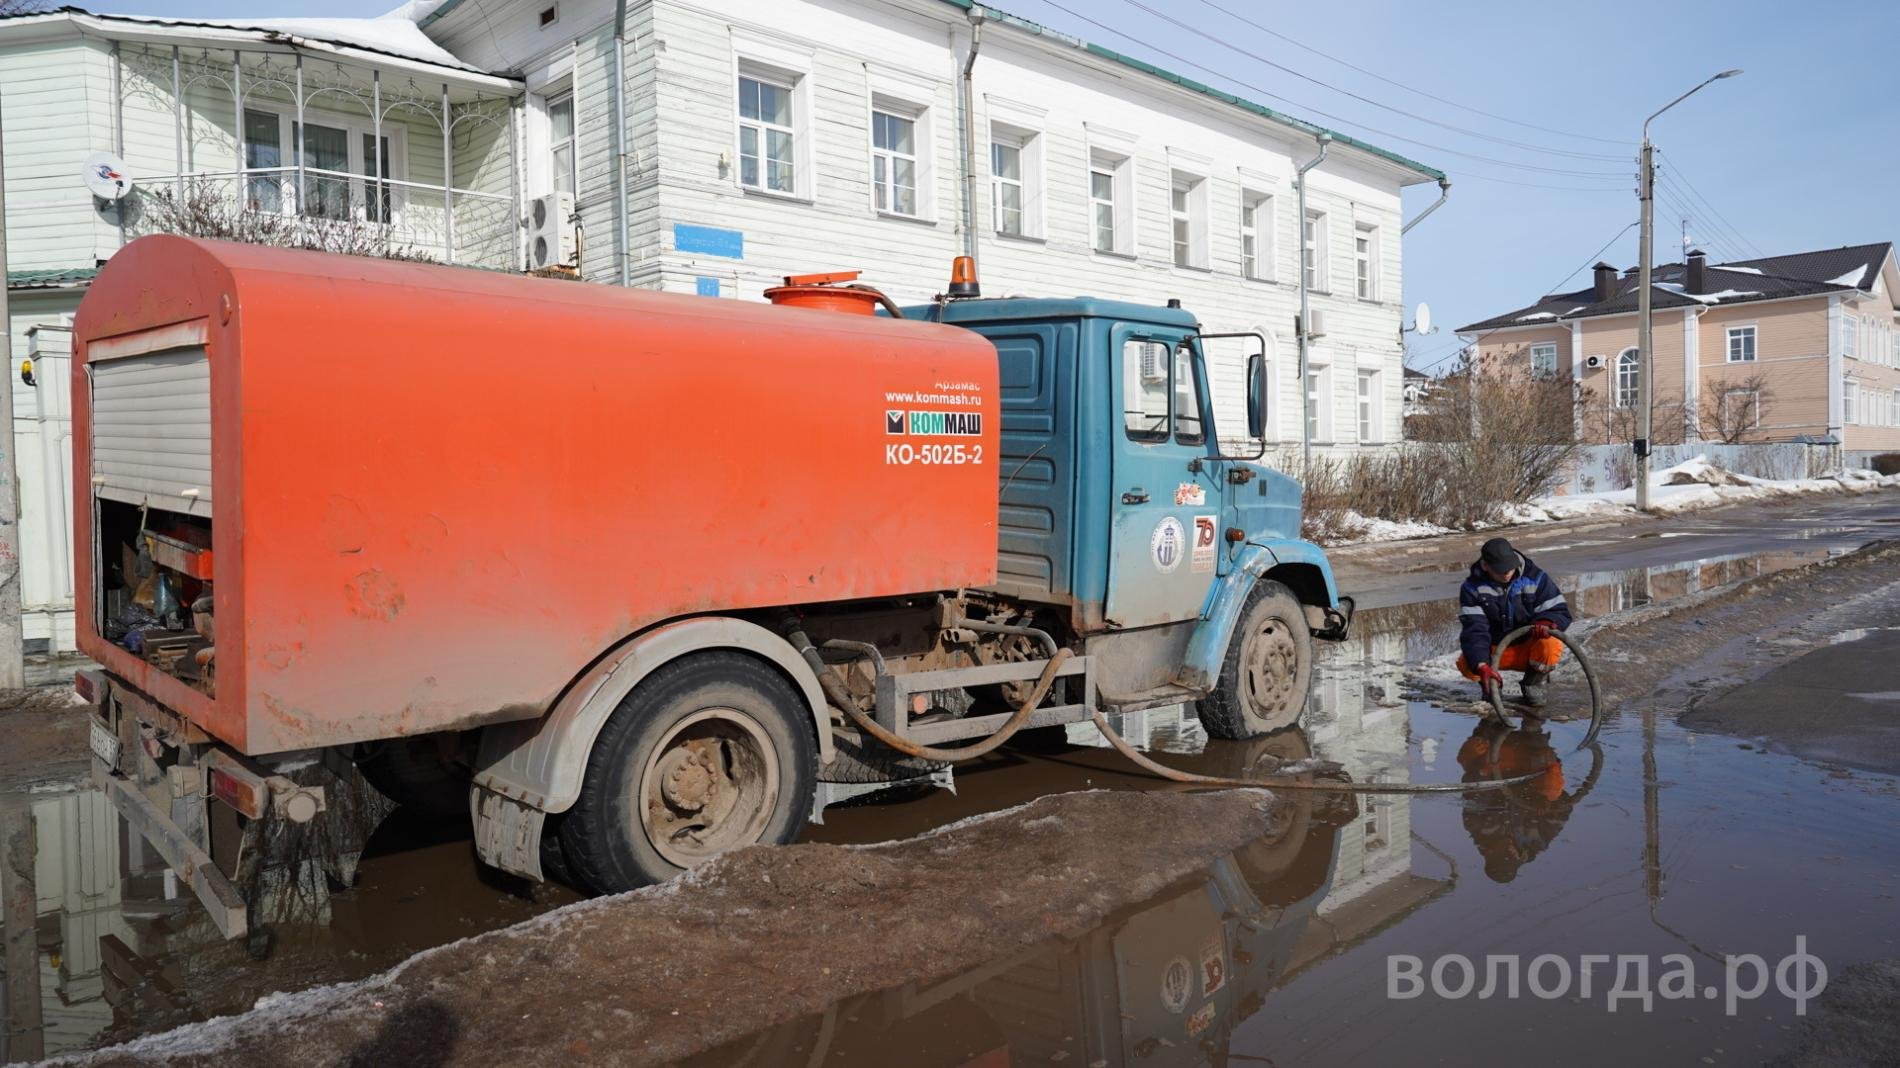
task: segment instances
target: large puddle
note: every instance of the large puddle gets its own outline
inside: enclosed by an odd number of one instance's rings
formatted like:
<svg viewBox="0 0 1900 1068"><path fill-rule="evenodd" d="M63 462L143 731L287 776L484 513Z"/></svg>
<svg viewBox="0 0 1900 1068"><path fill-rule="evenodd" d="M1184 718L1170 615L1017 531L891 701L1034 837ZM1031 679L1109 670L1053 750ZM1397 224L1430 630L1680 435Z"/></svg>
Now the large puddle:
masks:
<svg viewBox="0 0 1900 1068"><path fill-rule="evenodd" d="M1773 966L1800 938L1834 975L1856 961L1900 955L1900 856L1877 848L1900 818L1900 787L1890 778L1831 770L1678 728L1669 717L1632 711L1610 721L1597 759L1584 752L1525 788L1477 795L1301 797L1302 815L1286 838L1254 843L1077 939L1045 944L929 986L898 985L708 1054L705 1064L1068 1064L1377 1063L1547 1058L1583 1042L1591 1060L1752 1061L1785 1045L1794 1005L1773 991L1728 1016L1721 1001L1671 1000L1605 1013L1614 967L1598 964L1593 996L1480 998L1486 956L1558 954L1579 970L1586 955L1646 954L1652 986L1666 954L1687 954L1701 983L1722 981L1724 954L1761 954ZM353 888L325 894L320 868L279 874L276 892L309 907L282 909L268 960L220 938L193 901L127 833L99 792L79 787L33 792L5 815L30 821L36 836L34 923L39 952L39 1012L14 1011L10 1040L37 1033L49 1055L244 1009L265 994L376 974L421 949L513 923L574 899L566 890L536 890L478 867L466 833L444 833L398 809L363 839ZM1544 733L1484 728L1464 705L1445 708L1408 697L1407 672L1453 648L1456 607L1434 602L1363 613L1352 641L1325 647L1304 729L1248 743L1209 743L1190 713L1170 708L1125 718L1124 733L1182 767L1228 775L1310 756L1338 762L1356 781L1455 782L1494 774L1486 754L1510 768L1539 768L1570 749L1581 728L1559 722ZM956 773L952 787L919 785L837 802L807 832L812 841L879 842L1069 789L1164 789L1103 748L1091 728L1069 727L1066 736L1017 745ZM1580 615L1599 615L1806 563L1820 551L1696 561L1639 571L1562 576ZM1478 963L1478 985L1468 997L1388 998L1388 956L1416 955L1426 966L1451 953Z"/></svg>

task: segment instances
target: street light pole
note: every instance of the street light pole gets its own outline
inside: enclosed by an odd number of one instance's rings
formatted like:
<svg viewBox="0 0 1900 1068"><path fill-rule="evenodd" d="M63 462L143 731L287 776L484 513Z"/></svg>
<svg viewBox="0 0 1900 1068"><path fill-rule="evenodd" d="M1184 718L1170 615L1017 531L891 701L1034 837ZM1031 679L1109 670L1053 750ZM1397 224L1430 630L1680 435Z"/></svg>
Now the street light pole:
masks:
<svg viewBox="0 0 1900 1068"><path fill-rule="evenodd" d="M1741 69L1730 69L1711 76L1656 111L1643 124L1640 164L1639 196L1641 207L1639 254L1638 335L1638 427L1633 449L1635 456L1635 505L1641 512L1650 508L1650 455L1653 426L1652 395L1653 361L1652 338L1652 307L1653 191L1654 181L1653 146L1649 136L1649 125L1659 116L1712 82L1741 74Z"/></svg>

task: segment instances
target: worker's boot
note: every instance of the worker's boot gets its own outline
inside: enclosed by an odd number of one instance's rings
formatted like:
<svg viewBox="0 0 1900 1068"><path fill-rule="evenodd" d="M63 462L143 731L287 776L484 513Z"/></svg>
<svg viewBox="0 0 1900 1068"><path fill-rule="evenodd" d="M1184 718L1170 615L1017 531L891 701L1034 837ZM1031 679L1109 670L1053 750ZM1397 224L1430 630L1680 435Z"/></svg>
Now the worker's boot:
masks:
<svg viewBox="0 0 1900 1068"><path fill-rule="evenodd" d="M1524 674L1521 685L1523 700L1530 708L1541 708L1545 706L1547 698L1546 688L1551 673L1546 670L1530 669Z"/></svg>

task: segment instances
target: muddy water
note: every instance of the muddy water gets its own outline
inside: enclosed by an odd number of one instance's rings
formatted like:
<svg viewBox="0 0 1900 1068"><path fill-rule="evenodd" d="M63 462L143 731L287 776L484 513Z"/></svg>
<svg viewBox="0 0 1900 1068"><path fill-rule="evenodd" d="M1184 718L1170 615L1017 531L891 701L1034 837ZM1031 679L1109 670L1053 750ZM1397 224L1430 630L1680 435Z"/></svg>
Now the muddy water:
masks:
<svg viewBox="0 0 1900 1068"><path fill-rule="evenodd" d="M1861 959L1900 956L1900 861L1870 849L1900 818L1900 789L1891 778L1843 774L1676 728L1668 717L1631 715L1609 725L1596 775L1588 753L1513 796L1370 797L1357 804L1307 797L1294 834L1246 848L1075 942L1041 946L924 990L900 986L718 1052L708 1063L962 1063L1003 1050L1009 1062L1218 1063L1228 1056L1305 1063L1550 1056L1567 1042L1589 1041L1593 1058L1753 1060L1779 1044L1793 1007L1772 993L1728 1018L1717 1001L1658 1001L1655 1012L1604 1014L1611 969L1599 967L1594 998L1387 999L1386 955L1521 954L1640 954L1690 954L1705 981L1721 981L1721 953L1761 953L1773 963L1801 936L1832 972ZM327 894L310 871L280 875L279 890L308 904L283 911L267 961L217 937L200 910L132 843L98 793L78 787L33 795L41 1001L37 1025L49 1055L243 1009L265 994L375 974L420 949L513 923L573 899L565 890L534 889L478 866L465 832L443 831L399 810L374 828L355 861L356 885ZM1162 709L1123 718L1122 732L1183 768L1233 775L1311 756L1337 762L1358 781L1458 782L1479 745L1533 765L1569 748L1578 728L1558 723L1547 735L1482 733L1468 707L1408 699L1407 675L1453 647L1454 608L1435 601L1362 614L1354 641L1325 647L1304 729L1248 743L1209 742L1185 709ZM1067 789L1169 789L1130 771L1089 728L1074 726L959 769L950 787L926 784L840 801L807 834L820 842L886 841ZM1563 576L1581 616L1608 613L1808 562L1822 550L1694 561L1643 570Z"/></svg>

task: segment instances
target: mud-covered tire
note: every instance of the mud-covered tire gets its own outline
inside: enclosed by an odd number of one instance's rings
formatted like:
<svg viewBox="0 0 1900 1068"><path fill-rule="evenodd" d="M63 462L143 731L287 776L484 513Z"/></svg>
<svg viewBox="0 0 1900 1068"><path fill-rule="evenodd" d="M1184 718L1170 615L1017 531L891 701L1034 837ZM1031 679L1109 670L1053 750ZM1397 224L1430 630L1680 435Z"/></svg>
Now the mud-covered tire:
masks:
<svg viewBox="0 0 1900 1068"><path fill-rule="evenodd" d="M744 654L719 651L693 655L665 665L640 683L608 718L589 755L579 797L560 822L561 845L569 873L581 888L597 893L614 893L664 881L716 854L756 843L787 844L799 835L811 810L816 783L816 747L806 706L787 681L773 669ZM701 833L687 833L700 813L707 813Z"/></svg>
<svg viewBox="0 0 1900 1068"><path fill-rule="evenodd" d="M854 731L833 730L836 758L831 764L820 767L817 779L822 782L852 784L895 782L926 777L946 767L946 763L909 757L871 738L865 737Z"/></svg>
<svg viewBox="0 0 1900 1068"><path fill-rule="evenodd" d="M1255 584L1240 614L1212 692L1196 703L1196 712L1205 730L1213 738L1229 740L1248 739L1297 724L1309 694L1314 656L1313 643L1301 604L1288 588L1277 581L1262 579Z"/></svg>

